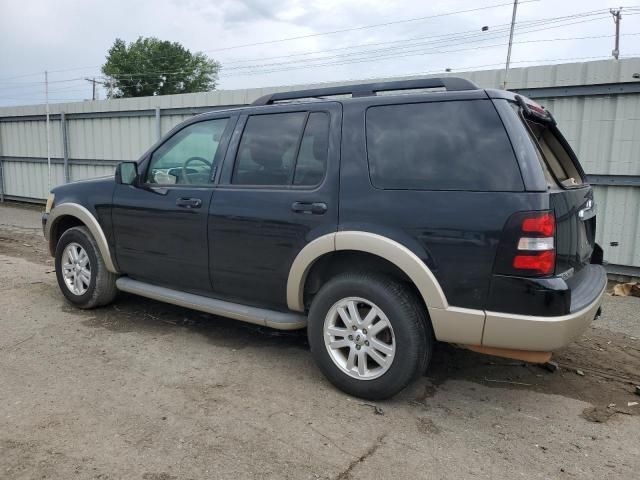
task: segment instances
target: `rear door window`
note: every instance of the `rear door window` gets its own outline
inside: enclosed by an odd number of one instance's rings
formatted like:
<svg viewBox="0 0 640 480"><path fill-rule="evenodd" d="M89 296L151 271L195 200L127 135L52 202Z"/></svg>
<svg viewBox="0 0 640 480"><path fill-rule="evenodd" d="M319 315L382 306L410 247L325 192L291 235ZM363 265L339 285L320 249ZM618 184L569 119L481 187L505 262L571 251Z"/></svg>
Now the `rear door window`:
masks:
<svg viewBox="0 0 640 480"><path fill-rule="evenodd" d="M302 139L296 164L293 184L310 186L319 184L323 178L327 160L328 152L329 128L329 114L322 112L312 112L309 116Z"/></svg>
<svg viewBox="0 0 640 480"><path fill-rule="evenodd" d="M508 137L495 109L489 100L471 100L387 105L371 107L366 112L366 139L371 181L375 187L385 189L496 191L523 191L523 183L518 165Z"/></svg>
<svg viewBox="0 0 640 480"><path fill-rule="evenodd" d="M313 186L319 184L324 176L328 154L329 116L326 112L294 112L288 113L253 115L248 118L238 150L231 183L237 185L260 186Z"/></svg>

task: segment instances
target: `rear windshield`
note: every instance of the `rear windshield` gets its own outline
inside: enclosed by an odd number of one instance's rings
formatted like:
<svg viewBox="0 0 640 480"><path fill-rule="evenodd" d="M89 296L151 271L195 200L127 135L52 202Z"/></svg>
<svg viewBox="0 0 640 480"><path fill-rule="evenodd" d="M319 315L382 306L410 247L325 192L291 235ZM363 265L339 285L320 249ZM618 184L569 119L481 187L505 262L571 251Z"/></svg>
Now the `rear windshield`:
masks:
<svg viewBox="0 0 640 480"><path fill-rule="evenodd" d="M422 103L400 104L369 107L366 114L366 129L367 151L372 184L377 188L388 189L444 190L498 191L523 191L523 184L518 165L508 137L495 109L489 100L469 100Z"/></svg>
<svg viewBox="0 0 640 480"><path fill-rule="evenodd" d="M528 132L536 147L536 154L545 174L548 186L555 186L559 185L566 188L580 186L584 184L584 180L572 157L572 153L562 140L558 131L549 125L523 118L517 105L512 106L516 109L527 127Z"/></svg>

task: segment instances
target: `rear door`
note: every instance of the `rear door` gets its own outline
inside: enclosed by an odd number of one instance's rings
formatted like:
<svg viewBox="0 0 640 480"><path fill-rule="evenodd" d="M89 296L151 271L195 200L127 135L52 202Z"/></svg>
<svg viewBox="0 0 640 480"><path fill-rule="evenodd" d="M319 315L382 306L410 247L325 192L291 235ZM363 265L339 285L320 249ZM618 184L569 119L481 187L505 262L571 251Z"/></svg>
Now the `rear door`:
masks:
<svg viewBox="0 0 640 480"><path fill-rule="evenodd" d="M210 207L208 225L210 254L209 259L213 289L216 296L259 306L286 308L286 286L289 270L295 257L305 245L317 237L337 230L338 216L338 179L342 105L331 101L322 104L276 105L250 110L239 119L225 162L221 179Z"/></svg>
<svg viewBox="0 0 640 480"><path fill-rule="evenodd" d="M561 274L572 271L577 271L590 262L595 246L595 206L592 189L586 182L586 177L574 153L566 140L559 131L551 117L547 119L533 115L525 120L526 127L535 144L539 161L543 168L550 196L550 206L556 213L556 273Z"/></svg>

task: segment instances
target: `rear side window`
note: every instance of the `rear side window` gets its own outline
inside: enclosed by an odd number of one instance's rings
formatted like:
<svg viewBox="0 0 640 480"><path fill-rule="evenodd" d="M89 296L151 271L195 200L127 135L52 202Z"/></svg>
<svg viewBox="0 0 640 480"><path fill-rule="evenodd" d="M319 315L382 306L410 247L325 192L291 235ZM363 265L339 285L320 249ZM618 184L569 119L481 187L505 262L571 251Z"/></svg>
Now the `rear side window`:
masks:
<svg viewBox="0 0 640 480"><path fill-rule="evenodd" d="M297 112L249 116L239 147L231 183L238 185L282 186L286 185L311 186L319 184L324 176L328 150L329 116L323 112Z"/></svg>
<svg viewBox="0 0 640 480"><path fill-rule="evenodd" d="M472 100L390 105L368 108L366 115L366 130L367 150L371 180L374 186L385 189L504 191L523 191L523 183L513 150L504 128L492 104L487 100Z"/></svg>

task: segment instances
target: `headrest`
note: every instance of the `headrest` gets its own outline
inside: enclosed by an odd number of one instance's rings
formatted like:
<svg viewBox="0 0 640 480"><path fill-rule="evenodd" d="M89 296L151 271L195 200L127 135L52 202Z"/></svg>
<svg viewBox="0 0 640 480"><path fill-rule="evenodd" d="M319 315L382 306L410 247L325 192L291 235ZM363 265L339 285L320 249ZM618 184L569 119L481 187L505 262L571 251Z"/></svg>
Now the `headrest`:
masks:
<svg viewBox="0 0 640 480"><path fill-rule="evenodd" d="M264 168L275 169L282 167L282 154L283 150L279 144L283 142L263 142L258 138L253 137L249 143L249 148L252 160L256 163Z"/></svg>

